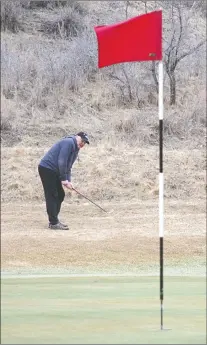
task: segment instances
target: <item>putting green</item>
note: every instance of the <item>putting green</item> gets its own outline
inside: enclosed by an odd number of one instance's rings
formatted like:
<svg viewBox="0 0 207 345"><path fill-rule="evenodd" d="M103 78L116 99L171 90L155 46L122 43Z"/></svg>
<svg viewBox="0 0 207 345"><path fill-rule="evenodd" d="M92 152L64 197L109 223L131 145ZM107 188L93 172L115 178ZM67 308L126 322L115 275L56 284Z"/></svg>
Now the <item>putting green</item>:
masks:
<svg viewBox="0 0 207 345"><path fill-rule="evenodd" d="M164 327L171 330L160 331L160 322L159 277L61 277L53 278L44 277L40 278L2 278L1 283L2 296L1 337L1 344L109 344L206 344L206 304L205 295L206 291L205 278L199 277L166 277L164 287Z"/></svg>

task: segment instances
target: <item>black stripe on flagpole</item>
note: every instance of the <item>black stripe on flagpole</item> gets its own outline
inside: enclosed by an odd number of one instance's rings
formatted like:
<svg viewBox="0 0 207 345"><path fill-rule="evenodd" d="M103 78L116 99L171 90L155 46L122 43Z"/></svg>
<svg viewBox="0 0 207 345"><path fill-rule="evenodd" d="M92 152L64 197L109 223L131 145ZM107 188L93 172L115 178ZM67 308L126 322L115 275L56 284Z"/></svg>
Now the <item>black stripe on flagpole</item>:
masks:
<svg viewBox="0 0 207 345"><path fill-rule="evenodd" d="M164 289L163 272L163 260L164 262L163 257L163 237L160 237L160 294L161 310L161 329L163 329L163 303L164 293Z"/></svg>
<svg viewBox="0 0 207 345"><path fill-rule="evenodd" d="M159 154L160 160L159 159L160 167L159 165L160 173L164 172L163 171L163 121L161 118L159 121L159 139L160 137L159 144L159 150L160 156Z"/></svg>

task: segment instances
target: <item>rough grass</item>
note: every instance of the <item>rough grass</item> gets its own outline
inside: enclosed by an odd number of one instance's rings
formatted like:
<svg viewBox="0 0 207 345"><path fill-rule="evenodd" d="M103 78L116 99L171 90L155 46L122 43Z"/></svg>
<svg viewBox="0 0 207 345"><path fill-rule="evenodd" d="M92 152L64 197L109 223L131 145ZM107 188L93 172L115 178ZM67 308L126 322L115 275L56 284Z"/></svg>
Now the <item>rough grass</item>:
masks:
<svg viewBox="0 0 207 345"><path fill-rule="evenodd" d="M131 147L121 143L105 142L100 142L98 146L91 146L84 149L80 154L80 160L76 162L73 168L72 178L74 185L86 195L93 200L136 200L153 199L158 197L158 165L159 155L158 148L150 149L143 149L136 147ZM37 168L40 159L47 148L21 147L22 146L11 148L3 148L2 153L2 201L7 202L10 200L44 200L42 186L38 175ZM165 198L189 199L193 196L199 199L205 198L205 151L201 150L176 150L172 149L164 152ZM67 193L69 201L73 202L74 194Z"/></svg>
<svg viewBox="0 0 207 345"><path fill-rule="evenodd" d="M43 152L58 139L69 133L75 133L80 130L88 131L92 144L83 155L83 165L79 164L80 169L74 169L77 184L84 184L87 193L98 198L103 197L109 199L124 197L130 198L135 195L148 197L157 189L159 130L158 125L158 111L156 87L152 76L150 63L118 65L101 70L97 69L97 44L93 26L98 24L109 23L125 19L126 14L133 16L146 10L145 2L131 2L126 11L126 3L122 1L70 2L55 4L50 8L45 0L37 6L37 2L3 2L3 27L1 47L2 55L1 135L2 147L3 187L3 200L16 199L40 198L40 188L37 177L34 172ZM201 50L183 60L177 71L177 104L173 107L169 107L169 81L165 74L164 93L164 164L167 181L166 194L171 197L188 196L195 192L199 198L203 194L205 157L203 152L205 148L206 126L206 81L205 46ZM186 40L193 44L204 36L205 22L197 9L189 7L184 11L185 29L185 41L181 43L183 51L186 47ZM60 27L58 35L48 32L46 37L41 27L50 23L52 27L64 19L62 14L81 19L82 28L75 37L68 36L64 25ZM10 22L5 18L5 13L15 13L15 22L21 25L17 30L9 29ZM165 4L163 12L165 26L169 15L169 7ZM147 10L154 10L155 2L149 1L147 5ZM186 161L186 166L176 175L178 166ZM179 176L176 182L171 184L170 176ZM17 10L9 10L10 6L16 6ZM85 179L81 178L83 168ZM126 187L120 192L122 186Z"/></svg>
<svg viewBox="0 0 207 345"><path fill-rule="evenodd" d="M11 32L16 33L23 28L22 26L22 22L24 11L21 5L21 2L17 0L16 1L6 0L2 0L1 3L1 31L7 31L7 30Z"/></svg>

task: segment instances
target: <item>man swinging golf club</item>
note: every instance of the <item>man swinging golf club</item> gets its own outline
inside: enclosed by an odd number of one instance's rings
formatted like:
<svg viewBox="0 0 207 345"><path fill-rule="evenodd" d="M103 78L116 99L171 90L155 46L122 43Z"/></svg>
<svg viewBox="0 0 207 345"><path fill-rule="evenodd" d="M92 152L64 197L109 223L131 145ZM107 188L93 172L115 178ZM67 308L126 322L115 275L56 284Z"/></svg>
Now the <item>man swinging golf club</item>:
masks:
<svg viewBox="0 0 207 345"><path fill-rule="evenodd" d="M89 144L89 140L87 134L84 132L80 132L75 135L69 136L62 139L55 143L44 156L41 160L38 166L38 170L42 183L44 191L46 206L49 222L49 228L55 230L69 230L68 226L64 224L59 221L58 217L65 194L63 187L73 190L73 186L71 182L71 170L73 164L77 158L80 149L84 147L85 143Z"/></svg>

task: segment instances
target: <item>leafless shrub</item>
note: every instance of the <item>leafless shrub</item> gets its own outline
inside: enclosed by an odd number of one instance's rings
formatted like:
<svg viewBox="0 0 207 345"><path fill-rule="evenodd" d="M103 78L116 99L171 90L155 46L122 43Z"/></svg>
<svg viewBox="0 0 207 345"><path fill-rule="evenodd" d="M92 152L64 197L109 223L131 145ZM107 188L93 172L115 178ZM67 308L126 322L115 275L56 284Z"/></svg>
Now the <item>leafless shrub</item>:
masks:
<svg viewBox="0 0 207 345"><path fill-rule="evenodd" d="M205 118L204 109L198 108L191 110L193 111L187 110L175 111L167 113L164 122L164 133L165 139L169 141L174 138L178 140L186 142L186 141L193 140L195 141L195 145L197 144L203 146L205 145L205 136L206 122ZM155 133L158 133L158 126L154 126Z"/></svg>
<svg viewBox="0 0 207 345"><path fill-rule="evenodd" d="M84 27L82 18L86 13L85 9L81 5L75 1L69 1L65 4L65 8L61 7L56 10L53 8L55 7L52 1L53 7L50 8L54 10L50 14L49 21L47 13L42 13L40 18L41 22L41 26L40 30L47 35L51 36L53 38L58 38L67 39L71 37L75 37L83 31ZM50 5L51 7L51 0Z"/></svg>
<svg viewBox="0 0 207 345"><path fill-rule="evenodd" d="M86 32L81 36L76 38L71 42L66 43L66 42L60 44L52 47L47 46L47 49L44 48L40 57L44 62L44 66L42 65L43 76L52 87L60 87L62 91L64 89L69 89L74 91L79 89L89 78L90 80L92 74L97 72L95 61L95 43L92 39L90 33ZM90 44L88 43L90 40Z"/></svg>
<svg viewBox="0 0 207 345"><path fill-rule="evenodd" d="M121 133L125 135L129 135L134 133L137 129L138 128L138 124L137 117L133 116L124 120L120 120L116 125L115 123L115 131Z"/></svg>
<svg viewBox="0 0 207 345"><path fill-rule="evenodd" d="M11 51L9 46L2 41L1 48L1 69L2 85L1 83L2 88L2 92L5 97L5 98L10 99L14 98L15 92L21 82L23 73L24 73L24 69L22 65L20 55L16 52L17 53Z"/></svg>
<svg viewBox="0 0 207 345"><path fill-rule="evenodd" d="M31 1L27 1L26 7L30 9L45 8L49 8L47 7L51 5L50 4L53 6L56 6L56 3L58 3L58 1L45 1L37 0L39 1L32 0Z"/></svg>
<svg viewBox="0 0 207 345"><path fill-rule="evenodd" d="M22 4L22 6L28 9L32 9L31 10L35 9L39 9L40 8L45 9L59 7L65 6L70 2L68 1L60 1L40 0L20 0Z"/></svg>
<svg viewBox="0 0 207 345"><path fill-rule="evenodd" d="M2 131L8 131L12 130L12 125L11 121L7 118L1 118L0 129L2 134Z"/></svg>
<svg viewBox="0 0 207 345"><path fill-rule="evenodd" d="M139 143L139 145L153 145L158 142L158 138L156 138L155 129L157 125L157 116L151 111L147 112L146 110L142 112L139 110L137 113L133 112L128 115L124 118L119 120L114 125L114 131L116 136L120 137L120 139L125 141L130 144L133 142Z"/></svg>
<svg viewBox="0 0 207 345"><path fill-rule="evenodd" d="M172 105L176 103L177 99L177 79L175 73L181 61L199 50L206 42L206 38L201 35L197 39L194 43L188 38L193 37L192 31L193 27L191 22L194 10L195 2L192 3L192 5L188 11L183 10L184 5L182 0L175 0L171 2L170 13L170 30L165 27L165 52L163 62L164 60L165 69L169 78L170 88L170 104ZM168 29L170 33L169 37Z"/></svg>
<svg viewBox="0 0 207 345"><path fill-rule="evenodd" d="M139 1L145 4L145 11L146 13L153 9L156 10L160 7L164 10L163 13L163 57L164 67L168 78L168 82L170 86L169 91L169 101L170 105L176 104L178 97L178 93L177 70L190 55L195 54L199 54L199 50L206 44L206 38L202 31L199 31L195 24L201 14L202 9L206 8L206 1L202 0L198 1L172 0L155 1L153 2L144 0L146 1ZM157 63L152 63L151 70L157 92L158 94L158 82ZM135 2L125 1L126 11L126 18L128 15L129 7L133 7Z"/></svg>
<svg viewBox="0 0 207 345"><path fill-rule="evenodd" d="M86 109L86 115L96 118L97 126L104 124L107 132L111 130L120 138L131 144L132 139L142 145L158 145L159 133L157 106L157 95L156 86L153 82L149 67L152 63L137 63L121 64L101 70L97 69L97 44L92 25L90 30L86 29L75 37L65 38L63 29L62 34L62 39L55 40L46 38L41 35L17 35L3 34L1 49L2 92L9 103L11 99L14 107L18 104L24 109L18 117L24 117L25 123L46 119L62 118L67 109L71 109L71 115L76 112L78 107ZM199 99L205 78L204 45L202 49L187 57L183 64L180 64L176 70L176 77L178 81L178 101L175 107L169 109L165 98L164 125L165 143L170 143L174 140L180 143L187 141L203 144L205 129L205 113L202 107L204 99ZM52 22L62 15L62 9L57 8L53 11L43 10L33 11L44 20L49 16ZM124 107L123 112L131 111L127 117L119 116L110 126L104 118L107 112L114 113ZM169 80L164 73L165 80L164 97L169 93ZM87 23L88 18L82 22ZM33 25L37 28L37 22Z"/></svg>
<svg viewBox="0 0 207 345"><path fill-rule="evenodd" d="M23 10L20 1L5 0L1 0L1 31L5 31L7 30L16 33L21 29L22 29L21 20L23 14Z"/></svg>
<svg viewBox="0 0 207 345"><path fill-rule="evenodd" d="M91 81L93 77L97 72L96 63L96 47L95 40L91 32L85 31L81 36L76 38L72 41L59 41L54 45L49 42L33 40L29 40L26 45L22 46L20 41L16 47L4 40L2 42L2 91L6 98L13 98L16 94L21 100L29 102L32 106L36 105L42 109L47 107L49 96L51 101L51 96L54 102L59 106L61 95L70 91L77 91L89 80Z"/></svg>
<svg viewBox="0 0 207 345"><path fill-rule="evenodd" d="M42 0L44 1L38 0L20 0L22 4L22 6L28 9L40 9L38 8L47 9L52 9L62 7L74 7L72 8L81 14L85 13L84 9L78 1L72 0L48 0Z"/></svg>
<svg viewBox="0 0 207 345"><path fill-rule="evenodd" d="M113 66L108 68L107 75L115 84L117 88L118 94L117 93L118 104L121 106L127 106L131 107L133 105L139 108L143 108L146 103L154 103L154 101L157 96L155 87L149 71L148 65L143 63L142 66L137 63L132 63L128 64L121 64Z"/></svg>
<svg viewBox="0 0 207 345"><path fill-rule="evenodd" d="M81 2L73 0L71 0L67 2L67 6L70 7L72 7L75 12L76 10L76 12L80 14L78 15L84 16L88 13L87 12L86 8L81 5Z"/></svg>
<svg viewBox="0 0 207 345"><path fill-rule="evenodd" d="M18 130L14 124L13 121L13 114L5 108L5 102L2 108L1 120L0 127L0 131L1 135L0 138L2 145L11 146L15 145L15 144L21 140Z"/></svg>
<svg viewBox="0 0 207 345"><path fill-rule="evenodd" d="M186 0L184 1L183 2L183 3L187 8L194 9L197 11L201 11L200 12L202 16L206 16L206 11L207 5L205 0Z"/></svg>
<svg viewBox="0 0 207 345"><path fill-rule="evenodd" d="M164 137L164 142L168 147L172 142L177 141L182 147L182 142L193 141L195 147L205 146L205 134L206 126L205 109L200 107L196 107L190 111L186 109L175 110L166 112L163 123ZM121 119L114 123L114 129L115 135L120 137L124 141L131 143L132 141L144 146L149 145L158 145L159 139L159 126L158 117L156 113L149 111L147 114L146 110L142 112L131 113L126 117Z"/></svg>
<svg viewBox="0 0 207 345"><path fill-rule="evenodd" d="M66 39L71 37L75 37L83 31L84 27L78 13L72 8L68 7L63 10L59 11L53 18L48 21L43 22L41 26L41 30L46 34L51 36L54 38L61 38Z"/></svg>

